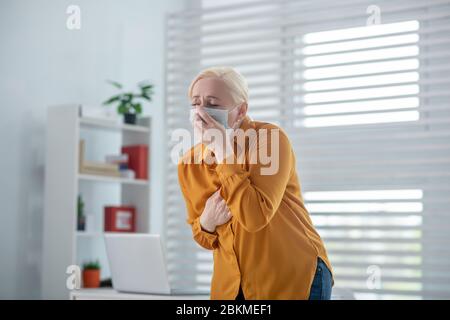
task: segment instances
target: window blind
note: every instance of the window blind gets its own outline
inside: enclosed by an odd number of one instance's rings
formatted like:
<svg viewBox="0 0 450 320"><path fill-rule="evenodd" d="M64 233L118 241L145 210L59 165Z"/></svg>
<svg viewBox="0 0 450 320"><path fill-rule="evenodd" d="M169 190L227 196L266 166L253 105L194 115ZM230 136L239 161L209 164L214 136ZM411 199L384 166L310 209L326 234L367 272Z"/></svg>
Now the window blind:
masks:
<svg viewBox="0 0 450 320"><path fill-rule="evenodd" d="M165 235L170 278L174 287L190 287L209 288L212 269L212 253L199 247L192 239L191 231L186 222L185 206L179 189L172 149L177 142L171 139L173 131L179 128L189 128L187 89L192 78L203 68L218 65L232 65L248 79L250 90L249 115L254 119L278 124L285 129L296 153L299 177L306 206L317 229L324 240L335 272L336 287L352 290L358 299L387 299L396 298L421 299L450 298L450 254L447 246L450 242L450 93L449 89L450 49L450 0L377 1L381 24L367 25L373 3L366 0L320 1L272 1L224 2L204 0L202 8L170 14L167 18L166 104L167 150L165 218Z"/></svg>

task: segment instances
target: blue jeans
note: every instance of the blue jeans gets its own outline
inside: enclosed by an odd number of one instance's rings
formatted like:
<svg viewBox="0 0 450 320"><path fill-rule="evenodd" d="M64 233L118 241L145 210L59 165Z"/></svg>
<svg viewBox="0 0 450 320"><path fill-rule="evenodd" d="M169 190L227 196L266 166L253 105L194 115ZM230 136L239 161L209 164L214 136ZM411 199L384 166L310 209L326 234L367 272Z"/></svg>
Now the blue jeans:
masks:
<svg viewBox="0 0 450 320"><path fill-rule="evenodd" d="M330 271L326 265L322 260L323 259L318 258L318 262L315 275L313 281L310 292L309 300L330 300L331 296L332 286L332 276Z"/></svg>

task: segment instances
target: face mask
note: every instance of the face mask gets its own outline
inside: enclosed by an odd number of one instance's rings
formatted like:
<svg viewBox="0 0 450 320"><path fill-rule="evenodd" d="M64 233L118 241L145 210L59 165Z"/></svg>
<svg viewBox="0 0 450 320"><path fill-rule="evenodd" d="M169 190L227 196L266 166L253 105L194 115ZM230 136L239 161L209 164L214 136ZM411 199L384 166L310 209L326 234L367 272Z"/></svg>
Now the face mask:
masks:
<svg viewBox="0 0 450 320"><path fill-rule="evenodd" d="M214 119L221 124L227 129L231 127L228 126L228 116L229 112L233 111L237 106L236 106L230 110L223 109L219 109L204 107L203 109ZM195 109L191 109L190 112L190 118L191 124L194 120L195 113Z"/></svg>

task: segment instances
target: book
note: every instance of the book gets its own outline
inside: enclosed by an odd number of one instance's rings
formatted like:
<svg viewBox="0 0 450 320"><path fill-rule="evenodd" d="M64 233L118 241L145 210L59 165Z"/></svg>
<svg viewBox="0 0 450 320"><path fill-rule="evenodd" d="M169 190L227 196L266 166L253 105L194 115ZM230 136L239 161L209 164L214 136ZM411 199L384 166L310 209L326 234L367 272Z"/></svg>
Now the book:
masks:
<svg viewBox="0 0 450 320"><path fill-rule="evenodd" d="M128 154L121 154L119 155L107 155L105 158L106 163L117 164L128 163Z"/></svg>
<svg viewBox="0 0 450 320"><path fill-rule="evenodd" d="M129 159L128 164L128 168L134 171L136 179L144 179L144 180L148 179L148 146L144 144L140 144L138 145L131 145L123 146L121 152L127 154Z"/></svg>
<svg viewBox="0 0 450 320"><path fill-rule="evenodd" d="M108 172L96 170L92 170L84 168L80 171L80 173L90 175L97 175L115 177L121 177L121 175L119 171L115 172Z"/></svg>
<svg viewBox="0 0 450 320"><path fill-rule="evenodd" d="M119 169L119 165L117 164L105 163L90 161L85 160L85 141L80 139L79 146L79 172L83 174L97 175L117 177L121 176Z"/></svg>

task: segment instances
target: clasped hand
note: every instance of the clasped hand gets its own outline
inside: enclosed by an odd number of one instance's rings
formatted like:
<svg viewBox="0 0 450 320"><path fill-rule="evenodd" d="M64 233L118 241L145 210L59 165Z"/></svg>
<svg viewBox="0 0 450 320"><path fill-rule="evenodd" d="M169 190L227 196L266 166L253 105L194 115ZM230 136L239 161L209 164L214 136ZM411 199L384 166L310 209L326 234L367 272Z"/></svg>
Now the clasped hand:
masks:
<svg viewBox="0 0 450 320"><path fill-rule="evenodd" d="M216 227L226 223L231 219L232 215L225 201L220 194L220 189L211 195L206 202L205 207L201 216L200 217L200 223L203 229L211 233L215 231Z"/></svg>

